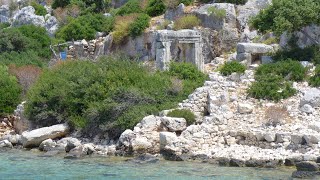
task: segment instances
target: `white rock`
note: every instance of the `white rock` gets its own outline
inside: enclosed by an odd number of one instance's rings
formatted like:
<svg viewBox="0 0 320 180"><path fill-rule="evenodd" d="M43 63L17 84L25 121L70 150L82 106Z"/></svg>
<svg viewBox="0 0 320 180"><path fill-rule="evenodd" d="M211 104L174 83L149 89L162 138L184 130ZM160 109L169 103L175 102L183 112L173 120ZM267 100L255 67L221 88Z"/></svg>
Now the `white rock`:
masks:
<svg viewBox="0 0 320 180"><path fill-rule="evenodd" d="M176 132L177 131L182 131L186 129L187 127L187 121L183 118L179 118L165 117L161 117L161 121L169 130L170 131Z"/></svg>
<svg viewBox="0 0 320 180"><path fill-rule="evenodd" d="M305 91L304 95L300 101L300 106L302 106L306 104L308 104L312 106L313 107L320 107L320 90L317 88L312 88Z"/></svg>
<svg viewBox="0 0 320 180"><path fill-rule="evenodd" d="M169 146L173 145L174 142L178 140L178 138L175 133L169 132L160 132L160 148L163 148L168 145Z"/></svg>
<svg viewBox="0 0 320 180"><path fill-rule="evenodd" d="M30 131L23 132L21 137L22 143L24 147L35 147L40 145L42 141L46 140L47 139L53 139L65 136L69 131L69 126L66 124L59 124L53 126L37 129Z"/></svg>
<svg viewBox="0 0 320 180"><path fill-rule="evenodd" d="M253 112L253 106L249 104L245 103L247 104L243 103L239 103L238 108L238 112L242 114L248 114Z"/></svg>
<svg viewBox="0 0 320 180"><path fill-rule="evenodd" d="M39 150L44 151L48 151L54 147L56 146L56 142L55 142L51 139L46 139L48 140L44 140L41 144L40 143Z"/></svg>
<svg viewBox="0 0 320 180"><path fill-rule="evenodd" d="M4 141L0 141L0 148L13 148L13 145L7 140L2 140Z"/></svg>
<svg viewBox="0 0 320 180"><path fill-rule="evenodd" d="M275 134L269 133L268 133L264 135L264 139L268 142L274 142L276 138Z"/></svg>
<svg viewBox="0 0 320 180"><path fill-rule="evenodd" d="M312 106L308 104L304 104L301 108L300 106L300 110L303 112L308 113L313 113L314 112L314 108Z"/></svg>

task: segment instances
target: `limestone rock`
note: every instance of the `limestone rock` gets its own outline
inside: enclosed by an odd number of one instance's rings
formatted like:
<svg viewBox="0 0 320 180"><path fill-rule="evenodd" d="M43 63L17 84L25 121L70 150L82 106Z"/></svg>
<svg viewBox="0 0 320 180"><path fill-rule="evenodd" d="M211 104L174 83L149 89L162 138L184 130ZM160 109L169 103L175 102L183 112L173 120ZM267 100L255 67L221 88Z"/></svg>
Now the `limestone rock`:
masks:
<svg viewBox="0 0 320 180"><path fill-rule="evenodd" d="M44 140L41 144L40 143L39 150L44 151L49 151L54 147L56 146L56 142L55 142L51 139L46 139L48 140Z"/></svg>
<svg viewBox="0 0 320 180"><path fill-rule="evenodd" d="M253 106L249 104L239 103L238 108L238 112L242 114L246 114L254 112L253 111Z"/></svg>
<svg viewBox="0 0 320 180"><path fill-rule="evenodd" d="M313 107L312 106L308 104L304 104L304 105L300 107L300 109L302 112L309 113L313 113L314 111Z"/></svg>
<svg viewBox="0 0 320 180"><path fill-rule="evenodd" d="M308 104L313 107L320 107L320 90L317 88L311 88L307 90L304 94L304 95L300 101L300 106L305 106L303 105Z"/></svg>
<svg viewBox="0 0 320 180"><path fill-rule="evenodd" d="M81 141L75 138L70 138L66 139L66 142L65 151L68 152L75 148L79 146L81 146Z"/></svg>
<svg viewBox="0 0 320 180"><path fill-rule="evenodd" d="M236 23L236 12L235 7L233 4L225 3L216 3L212 4L206 4L200 7L193 12L200 20L201 18L202 26L204 27L213 29L218 30L220 30L227 26L230 28L236 28L237 24ZM222 9L226 11L226 17L217 17L214 13L210 14L208 10L211 8Z"/></svg>
<svg viewBox="0 0 320 180"><path fill-rule="evenodd" d="M13 145L7 140L2 140L4 141L0 141L0 148L13 148Z"/></svg>
<svg viewBox="0 0 320 180"><path fill-rule="evenodd" d="M268 53L273 51L273 47L269 45L256 43L238 43L237 48L237 53L242 53L259 54L263 54Z"/></svg>
<svg viewBox="0 0 320 180"><path fill-rule="evenodd" d="M170 146L173 145L174 142L177 141L178 138L175 133L169 132L160 132L160 148L162 149L166 147L166 146Z"/></svg>
<svg viewBox="0 0 320 180"><path fill-rule="evenodd" d="M185 6L182 2L178 7L172 9L170 8L167 9L165 13L164 18L168 20L173 21L182 16L183 16L184 12Z"/></svg>
<svg viewBox="0 0 320 180"><path fill-rule="evenodd" d="M161 117L161 121L169 130L170 131L174 132L178 131L182 131L186 129L187 127L187 123L185 119L183 118L164 117Z"/></svg>
<svg viewBox="0 0 320 180"><path fill-rule="evenodd" d="M276 138L275 134L269 133L268 133L264 135L264 139L268 142L274 142Z"/></svg>
<svg viewBox="0 0 320 180"><path fill-rule="evenodd" d="M153 115L149 115L151 116L144 117L140 123L140 129L154 131L152 130L157 130L160 126L161 120L159 119L160 118Z"/></svg>
<svg viewBox="0 0 320 180"><path fill-rule="evenodd" d="M309 161L303 161L305 162L300 162L296 164L297 171L319 171L319 165L317 165L317 163Z"/></svg>
<svg viewBox="0 0 320 180"><path fill-rule="evenodd" d="M26 147L33 147L38 146L42 143L41 142L47 139L53 139L65 136L69 131L69 129L68 125L64 124L60 124L52 126L38 129L37 129L30 131L23 132L21 137L23 146Z"/></svg>
<svg viewBox="0 0 320 180"><path fill-rule="evenodd" d="M0 7L0 23L4 23L9 21L10 16L10 12L9 7L8 5L3 5L1 6Z"/></svg>
<svg viewBox="0 0 320 180"><path fill-rule="evenodd" d="M126 146L127 147L131 146L132 140L136 137L133 131L129 129L128 129L124 131L121 135L119 139L119 143L122 145Z"/></svg>
<svg viewBox="0 0 320 180"><path fill-rule="evenodd" d="M45 20L43 16L39 16L35 15L35 10L32 6L28 6L23 8L16 13L13 18L13 25L15 26L19 26L23 25L32 24L38 26L44 27L45 25Z"/></svg>
<svg viewBox="0 0 320 180"><path fill-rule="evenodd" d="M137 137L139 138L135 138L132 142L132 145L133 151L141 153L139 152L146 152L150 147L151 149L152 145L148 140L146 137Z"/></svg>

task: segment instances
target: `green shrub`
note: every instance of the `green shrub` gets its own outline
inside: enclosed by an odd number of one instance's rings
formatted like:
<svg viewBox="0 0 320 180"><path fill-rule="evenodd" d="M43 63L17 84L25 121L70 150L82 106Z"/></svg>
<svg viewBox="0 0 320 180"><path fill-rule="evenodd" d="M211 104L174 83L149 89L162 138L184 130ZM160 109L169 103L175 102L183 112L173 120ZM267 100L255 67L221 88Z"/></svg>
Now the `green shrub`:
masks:
<svg viewBox="0 0 320 180"><path fill-rule="evenodd" d="M18 83L17 79L13 76L9 75L7 66L0 65L0 117L2 117L12 113L16 107L20 102L20 98L21 88Z"/></svg>
<svg viewBox="0 0 320 180"><path fill-rule="evenodd" d="M31 5L35 10L35 14L41 16L45 16L47 14L47 10L41 5L37 3L34 1L30 3L32 4Z"/></svg>
<svg viewBox="0 0 320 180"><path fill-rule="evenodd" d="M236 61L231 61L226 63L221 67L220 72L221 74L225 76L231 75L233 73L244 73L246 69L246 66Z"/></svg>
<svg viewBox="0 0 320 180"><path fill-rule="evenodd" d="M52 4L52 8L55 9L59 7L63 8L64 7L65 7L71 3L71 1L69 0L54 0Z"/></svg>
<svg viewBox="0 0 320 180"><path fill-rule="evenodd" d="M31 50L27 51L19 52L14 51L8 52L0 53L0 64L8 65L13 64L18 65L16 66L30 65L34 65L40 67L45 67L46 65L46 60L42 59L44 58L39 57L37 53Z"/></svg>
<svg viewBox="0 0 320 180"><path fill-rule="evenodd" d="M163 0L150 0L146 9L146 13L150 16L155 17L153 16L158 16L164 14L166 10L166 7L164 3L163 4Z"/></svg>
<svg viewBox="0 0 320 180"><path fill-rule="evenodd" d="M167 114L167 116L172 117L182 118L186 119L187 123L187 125L191 125L195 123L196 121L196 117L192 111L185 109L176 109L172 111Z"/></svg>
<svg viewBox="0 0 320 180"><path fill-rule="evenodd" d="M0 30L6 28L10 27L11 24L8 22L4 23L0 23Z"/></svg>
<svg viewBox="0 0 320 180"><path fill-rule="evenodd" d="M264 99L278 101L282 99L284 99L294 95L296 91L293 87L292 89L292 84L289 82L285 81L283 77L273 74L267 74L262 76L261 76L249 87L248 92L249 96L259 99Z"/></svg>
<svg viewBox="0 0 320 180"><path fill-rule="evenodd" d="M0 30L0 55L3 53L9 53L9 54L14 51L19 53L28 51L32 51L34 52L41 57L45 58L49 58L51 56L51 52L49 48L50 42L50 38L47 33L45 29L43 28L32 25L26 25L15 28L13 27Z"/></svg>
<svg viewBox="0 0 320 180"><path fill-rule="evenodd" d="M309 82L310 85L314 87L320 87L320 65L317 65L316 67L314 76L310 77Z"/></svg>
<svg viewBox="0 0 320 180"><path fill-rule="evenodd" d="M242 5L246 4L248 0L217 0L216 3L230 3L238 5Z"/></svg>
<svg viewBox="0 0 320 180"><path fill-rule="evenodd" d="M303 49L300 48L296 46L294 46L289 49L280 50L276 52L273 56L273 59L276 61L281 61L285 59L293 59L299 61L311 61L316 64L320 64L320 54L319 47L317 46L310 46Z"/></svg>
<svg viewBox="0 0 320 180"><path fill-rule="evenodd" d="M143 13L143 9L142 8L139 0L129 0L128 2L116 10L116 15L121 15L119 16L126 15L134 13Z"/></svg>
<svg viewBox="0 0 320 180"><path fill-rule="evenodd" d="M262 32L265 32L270 30L274 32L279 35L286 31L289 33L296 31L301 30L301 28L307 26L311 24L320 24L320 17L318 16L320 12L320 5L318 0L273 0L272 5L261 11L256 17L252 19L252 24L254 27Z"/></svg>
<svg viewBox="0 0 320 180"><path fill-rule="evenodd" d="M80 16L76 18L70 18L70 21L64 26L60 28L56 34L56 37L62 39L66 40L70 40L75 39L73 40L85 39L89 40L95 38L95 33L99 31L100 32L106 32L108 33L112 31L114 26L114 18L112 17L105 17L101 14L85 14L87 15Z"/></svg>
<svg viewBox="0 0 320 180"><path fill-rule="evenodd" d="M306 68L303 67L300 62L291 60L292 59L286 59L288 60L281 61L275 62L277 63L264 64L260 66L259 67L256 71L255 74L256 78L258 78L261 76L266 76L270 74L278 75L287 80L297 81L301 81L305 78L306 74Z"/></svg>
<svg viewBox="0 0 320 180"><path fill-rule="evenodd" d="M117 138L123 130L134 127L144 116L157 113L165 109L175 108L176 104L184 99L197 87L203 85L204 79L200 82L200 77L205 77L201 72L184 73L184 75L180 75L178 71L174 71L172 76L169 72L150 72L138 62L132 61L125 58L113 57L101 58L96 64L88 61L72 61L64 63L44 72L34 86L29 90L26 108L26 112L29 119L40 126L46 126L64 122L68 122L75 127L81 129L84 134L93 136L99 133L108 133L109 137ZM173 95L167 92L173 87L171 78L175 76L180 77L186 77L182 80L184 85L181 91ZM197 73L197 81L191 78ZM178 67L175 69L183 69Z"/></svg>
<svg viewBox="0 0 320 180"><path fill-rule="evenodd" d="M215 7L211 6L213 7L209 7L208 10L207 9L209 15L210 15L212 14L216 16L217 18L222 19L226 17L226 10L224 9L219 9Z"/></svg>
<svg viewBox="0 0 320 180"><path fill-rule="evenodd" d="M147 14L140 14L129 26L129 32L132 37L135 37L141 35L148 26L149 28L149 24L150 18Z"/></svg>
<svg viewBox="0 0 320 180"><path fill-rule="evenodd" d="M174 24L174 28L175 30L188 29L192 29L192 28L200 25L200 19L194 15L187 15L183 16L177 19Z"/></svg>

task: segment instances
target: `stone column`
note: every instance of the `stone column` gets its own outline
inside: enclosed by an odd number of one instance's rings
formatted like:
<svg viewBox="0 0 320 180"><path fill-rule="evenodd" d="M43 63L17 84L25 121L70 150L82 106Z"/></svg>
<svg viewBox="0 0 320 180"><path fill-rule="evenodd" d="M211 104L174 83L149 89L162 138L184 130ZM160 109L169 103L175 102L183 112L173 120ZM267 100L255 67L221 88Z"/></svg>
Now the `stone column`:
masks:
<svg viewBox="0 0 320 180"><path fill-rule="evenodd" d="M157 42L156 48L156 65L158 69L163 70L169 70L169 67L171 59L171 54L170 50L171 42Z"/></svg>
<svg viewBox="0 0 320 180"><path fill-rule="evenodd" d="M199 42L195 42L194 45L194 63L198 68L200 71L204 72L204 60L202 52L202 44Z"/></svg>

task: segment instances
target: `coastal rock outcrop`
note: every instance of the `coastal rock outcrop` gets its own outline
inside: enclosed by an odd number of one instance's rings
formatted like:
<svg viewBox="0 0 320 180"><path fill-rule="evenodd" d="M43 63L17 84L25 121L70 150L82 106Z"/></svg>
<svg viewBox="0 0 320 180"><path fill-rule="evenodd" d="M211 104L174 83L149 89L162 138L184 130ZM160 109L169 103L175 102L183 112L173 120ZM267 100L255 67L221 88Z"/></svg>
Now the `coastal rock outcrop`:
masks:
<svg viewBox="0 0 320 180"><path fill-rule="evenodd" d="M21 138L23 146L24 147L36 147L40 145L43 141L49 139L53 139L65 136L69 131L69 126L65 124L60 124L52 126L38 129L37 129L30 131L23 132Z"/></svg>

